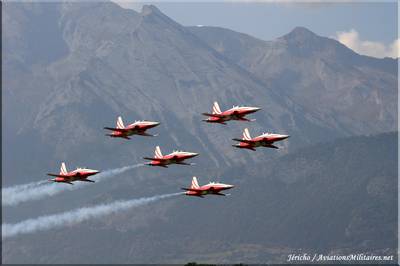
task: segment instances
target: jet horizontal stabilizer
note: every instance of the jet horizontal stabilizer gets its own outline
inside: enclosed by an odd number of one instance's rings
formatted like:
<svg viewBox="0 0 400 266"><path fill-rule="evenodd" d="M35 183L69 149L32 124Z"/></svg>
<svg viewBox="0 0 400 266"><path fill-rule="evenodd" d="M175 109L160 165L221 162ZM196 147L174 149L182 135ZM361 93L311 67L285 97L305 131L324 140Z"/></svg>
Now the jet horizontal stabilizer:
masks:
<svg viewBox="0 0 400 266"><path fill-rule="evenodd" d="M60 177L60 174L57 174L47 173L47 175L56 177Z"/></svg>

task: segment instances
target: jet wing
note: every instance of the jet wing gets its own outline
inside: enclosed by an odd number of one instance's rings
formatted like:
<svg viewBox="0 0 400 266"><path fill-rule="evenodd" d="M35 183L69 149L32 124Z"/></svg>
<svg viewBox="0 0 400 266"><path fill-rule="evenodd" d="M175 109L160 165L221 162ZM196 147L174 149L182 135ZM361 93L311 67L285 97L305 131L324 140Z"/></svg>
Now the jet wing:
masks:
<svg viewBox="0 0 400 266"><path fill-rule="evenodd" d="M104 127L104 129L115 131L121 132L125 132L126 130L127 129L114 128L108 127Z"/></svg>
<svg viewBox="0 0 400 266"><path fill-rule="evenodd" d="M157 158L143 157L143 159L155 161L165 161L169 159L160 158Z"/></svg>
<svg viewBox="0 0 400 266"><path fill-rule="evenodd" d="M65 179L66 181L63 182L70 183L66 180L73 181L74 181L73 179L74 177L78 177L81 175L68 176L64 176L59 174L55 174L49 173L46 175L57 177L61 177Z"/></svg>
<svg viewBox="0 0 400 266"><path fill-rule="evenodd" d="M233 139L232 140L241 142L251 144L254 142L250 140L240 139L235 138Z"/></svg>
<svg viewBox="0 0 400 266"><path fill-rule="evenodd" d="M280 148L272 144L267 145L266 147L275 149L279 149Z"/></svg>
<svg viewBox="0 0 400 266"><path fill-rule="evenodd" d="M188 188L181 188L182 190L195 192L199 192L204 191L200 189Z"/></svg>
<svg viewBox="0 0 400 266"><path fill-rule="evenodd" d="M226 117L225 115L217 114L203 113L202 114L206 116L213 117L221 118Z"/></svg>

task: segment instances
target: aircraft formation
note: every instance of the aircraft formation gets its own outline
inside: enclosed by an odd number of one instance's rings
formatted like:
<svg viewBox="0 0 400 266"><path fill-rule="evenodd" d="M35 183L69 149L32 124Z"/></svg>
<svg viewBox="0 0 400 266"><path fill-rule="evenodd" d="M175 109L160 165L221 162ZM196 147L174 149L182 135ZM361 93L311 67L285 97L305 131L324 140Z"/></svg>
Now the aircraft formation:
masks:
<svg viewBox="0 0 400 266"><path fill-rule="evenodd" d="M201 121L209 123L214 123L226 125L229 120L252 122L256 120L245 117L262 109L258 107L234 106L227 110L221 112L218 102L213 102L212 113L201 113L209 118ZM118 116L115 127L104 127L104 129L112 131L107 136L114 138L121 138L129 140L133 135L153 137L158 136L147 133L146 131L159 125L160 122L149 121L141 120L125 126L121 116ZM231 139L240 143L231 145L237 148L255 151L259 147L278 149L273 143L289 138L289 135L270 133L264 133L258 136L251 138L248 128L245 128L241 139L237 138ZM200 155L199 153L182 151L174 151L168 154L163 155L159 146L156 146L153 157L142 157L146 160L151 160L144 165L168 168L170 164L185 165L195 165L184 161ZM55 177L48 180L54 182L72 184L76 181L89 182L96 182L87 178L97 174L101 171L85 168L79 168L68 172L65 163L62 162L59 175L50 173L47 175ZM187 196L194 196L203 198L206 195L214 195L225 196L230 194L223 194L221 191L227 190L233 188L233 185L216 182L211 182L205 185L199 186L197 177L193 176L190 188L182 188Z"/></svg>

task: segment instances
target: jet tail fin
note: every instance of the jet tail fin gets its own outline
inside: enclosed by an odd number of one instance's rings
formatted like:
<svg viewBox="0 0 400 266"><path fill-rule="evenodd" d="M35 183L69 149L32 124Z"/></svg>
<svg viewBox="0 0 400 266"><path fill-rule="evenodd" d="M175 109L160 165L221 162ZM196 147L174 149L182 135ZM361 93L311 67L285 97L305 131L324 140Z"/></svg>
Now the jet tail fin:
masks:
<svg viewBox="0 0 400 266"><path fill-rule="evenodd" d="M221 110L217 101L216 101L213 103L213 107L212 114L221 114Z"/></svg>
<svg viewBox="0 0 400 266"><path fill-rule="evenodd" d="M163 156L161 152L161 150L159 146L156 146L155 151L155 158L162 158Z"/></svg>
<svg viewBox="0 0 400 266"><path fill-rule="evenodd" d="M251 138L248 128L245 128L243 132L243 140L251 140Z"/></svg>
<svg viewBox="0 0 400 266"><path fill-rule="evenodd" d="M189 188L194 189L200 188L199 187L199 183L198 185L197 177L194 176L192 179L191 187Z"/></svg>
<svg viewBox="0 0 400 266"><path fill-rule="evenodd" d="M119 129L125 128L123 121L121 116L118 116L116 124L116 128Z"/></svg>
<svg viewBox="0 0 400 266"><path fill-rule="evenodd" d="M67 174L67 170L66 167L65 162L62 162L61 164L60 171L60 175L64 175Z"/></svg>

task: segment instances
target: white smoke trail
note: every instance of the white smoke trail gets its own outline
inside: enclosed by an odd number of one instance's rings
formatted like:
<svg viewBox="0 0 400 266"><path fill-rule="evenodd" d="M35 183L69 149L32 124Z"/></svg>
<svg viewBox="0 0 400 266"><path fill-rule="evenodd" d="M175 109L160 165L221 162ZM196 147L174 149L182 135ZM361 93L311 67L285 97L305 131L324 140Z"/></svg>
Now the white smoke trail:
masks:
<svg viewBox="0 0 400 266"><path fill-rule="evenodd" d="M22 191L22 190L26 190L26 189L38 186L47 182L48 181L40 180L42 181L33 182L25 184L17 185L11 187L3 188L2 190L2 194L10 195L11 194Z"/></svg>
<svg viewBox="0 0 400 266"><path fill-rule="evenodd" d="M5 188L2 189L2 206L14 206L26 201L37 200L44 198L44 197L53 196L64 191L79 189L90 184L83 182L76 182L75 185L64 184L46 183L48 181L40 181L37 182ZM135 165L127 166L115 169L106 170L92 177L96 181L101 181L119 174L121 174L129 170L143 166L143 164L137 164Z"/></svg>
<svg viewBox="0 0 400 266"><path fill-rule="evenodd" d="M114 169L107 170L100 173L93 177L95 178L92 178L96 181L100 181L113 176L121 174L129 170L134 169L145 165L141 163L141 164L132 165Z"/></svg>
<svg viewBox="0 0 400 266"><path fill-rule="evenodd" d="M121 201L89 207L85 207L81 208L58 214L42 216L37 218L30 219L14 224L2 224L2 239L15 236L22 234L33 233L38 231L47 230L68 225L76 224L89 219L104 216L131 208L144 205L149 203L183 194L185 192L179 192L170 194L158 195L151 197Z"/></svg>

